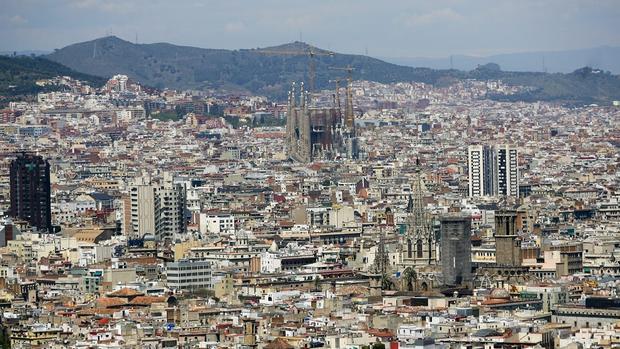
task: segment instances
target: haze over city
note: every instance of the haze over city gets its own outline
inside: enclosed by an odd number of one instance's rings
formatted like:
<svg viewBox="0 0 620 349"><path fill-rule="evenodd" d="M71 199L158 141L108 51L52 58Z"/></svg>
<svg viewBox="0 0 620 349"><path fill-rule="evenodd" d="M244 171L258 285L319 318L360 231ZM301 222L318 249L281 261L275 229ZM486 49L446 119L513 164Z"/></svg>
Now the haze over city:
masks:
<svg viewBox="0 0 620 349"><path fill-rule="evenodd" d="M272 46L301 39L316 46L345 53L367 54L380 57L444 57L457 54L470 55L487 55L531 51L551 51L620 45L617 20L620 16L620 4L615 0L591 1L569 0L533 1L481 0L469 1L459 0L419 1L397 0L386 3L374 1L283 1L279 0L251 1L238 0L228 1L96 0L66 0L40 1L3 0L0 26L0 51L51 50L73 43L113 34L133 42L137 38L140 43L166 42L197 47L234 49Z"/></svg>
<svg viewBox="0 0 620 349"><path fill-rule="evenodd" d="M464 1L326 1L0 0L0 349L310 349L619 349L620 345L620 51L619 1Z"/></svg>

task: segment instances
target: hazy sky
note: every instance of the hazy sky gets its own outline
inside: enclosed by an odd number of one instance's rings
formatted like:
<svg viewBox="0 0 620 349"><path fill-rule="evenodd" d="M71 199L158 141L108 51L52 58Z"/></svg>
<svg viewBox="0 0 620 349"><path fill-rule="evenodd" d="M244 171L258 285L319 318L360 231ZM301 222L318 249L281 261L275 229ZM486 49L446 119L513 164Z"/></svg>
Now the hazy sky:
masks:
<svg viewBox="0 0 620 349"><path fill-rule="evenodd" d="M61 48L66 45L112 34L133 42L137 34L139 43L165 42L209 48L247 48L268 46L299 40L301 31L303 40L317 46L341 52L362 54L367 50L370 56L395 57L436 57L454 54L483 55L512 52L587 48L604 45L620 46L620 0L545 0L379 0L375 1L351 0L225 0L219 1L191 0L0 0L0 51Z"/></svg>

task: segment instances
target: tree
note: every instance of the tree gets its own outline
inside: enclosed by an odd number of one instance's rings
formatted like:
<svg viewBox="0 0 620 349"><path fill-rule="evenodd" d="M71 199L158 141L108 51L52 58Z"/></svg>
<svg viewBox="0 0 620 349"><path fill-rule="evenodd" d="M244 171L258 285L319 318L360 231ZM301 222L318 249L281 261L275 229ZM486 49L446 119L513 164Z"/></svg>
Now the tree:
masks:
<svg viewBox="0 0 620 349"><path fill-rule="evenodd" d="M392 281L387 273L383 273L385 274L382 274L381 283L381 288L384 290L391 290L393 286L393 282Z"/></svg>
<svg viewBox="0 0 620 349"><path fill-rule="evenodd" d="M11 347L10 342L10 338L8 329L5 327L1 326L0 329L0 347L3 349L7 349Z"/></svg>
<svg viewBox="0 0 620 349"><path fill-rule="evenodd" d="M314 279L314 289L315 291L319 291L321 290L320 287L320 280L317 274L316 276L315 274Z"/></svg>
<svg viewBox="0 0 620 349"><path fill-rule="evenodd" d="M409 267L407 267L403 272L404 288L408 291L412 291L415 289L415 285L417 281L417 274L413 268Z"/></svg>
<svg viewBox="0 0 620 349"><path fill-rule="evenodd" d="M377 342L372 345L372 349L385 349L385 345L384 344L380 342Z"/></svg>

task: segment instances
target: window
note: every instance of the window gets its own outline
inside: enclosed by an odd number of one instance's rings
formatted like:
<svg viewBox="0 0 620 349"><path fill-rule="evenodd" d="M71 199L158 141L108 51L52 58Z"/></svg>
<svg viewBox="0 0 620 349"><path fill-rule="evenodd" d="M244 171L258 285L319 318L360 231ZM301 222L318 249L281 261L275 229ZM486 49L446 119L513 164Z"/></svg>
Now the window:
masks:
<svg viewBox="0 0 620 349"><path fill-rule="evenodd" d="M423 258L423 254L422 241L423 240L419 239L416 244L416 250L417 258Z"/></svg>
<svg viewBox="0 0 620 349"><path fill-rule="evenodd" d="M407 241L407 250L408 258L412 258L413 257L412 244L411 240L409 238Z"/></svg>

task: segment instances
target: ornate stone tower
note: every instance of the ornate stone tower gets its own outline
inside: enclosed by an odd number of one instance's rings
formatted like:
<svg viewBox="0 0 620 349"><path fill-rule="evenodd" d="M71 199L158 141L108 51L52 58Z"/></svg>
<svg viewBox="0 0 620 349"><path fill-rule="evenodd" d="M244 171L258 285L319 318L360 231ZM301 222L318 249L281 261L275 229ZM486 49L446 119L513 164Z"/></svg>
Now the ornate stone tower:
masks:
<svg viewBox="0 0 620 349"><path fill-rule="evenodd" d="M416 175L412 187L412 194L410 195L407 210L408 214L407 221L407 230L404 237L403 254L402 259L404 265L414 266L437 265L436 239L433 231L431 217L424 207L423 198L423 189L419 159L416 159Z"/></svg>
<svg viewBox="0 0 620 349"><path fill-rule="evenodd" d="M496 252L496 264L500 266L511 267L516 267L521 266L522 261L521 248L521 240L518 235L516 229L516 219L517 213L513 210L502 210L495 213L495 224L496 230L495 234Z"/></svg>
<svg viewBox="0 0 620 349"><path fill-rule="evenodd" d="M299 84L299 90L294 82L288 96L286 135L287 154L290 159L297 162L306 163L318 160L325 160L343 158L358 159L359 152L353 110L351 88L350 83L347 89L345 116L344 120L338 102L338 107L319 107L313 104L310 94L304 90L304 83Z"/></svg>
<svg viewBox="0 0 620 349"><path fill-rule="evenodd" d="M243 343L242 348L253 349L257 347L257 342L256 338L257 334L257 322L255 319L247 318L243 318L242 320L244 332L243 335Z"/></svg>

